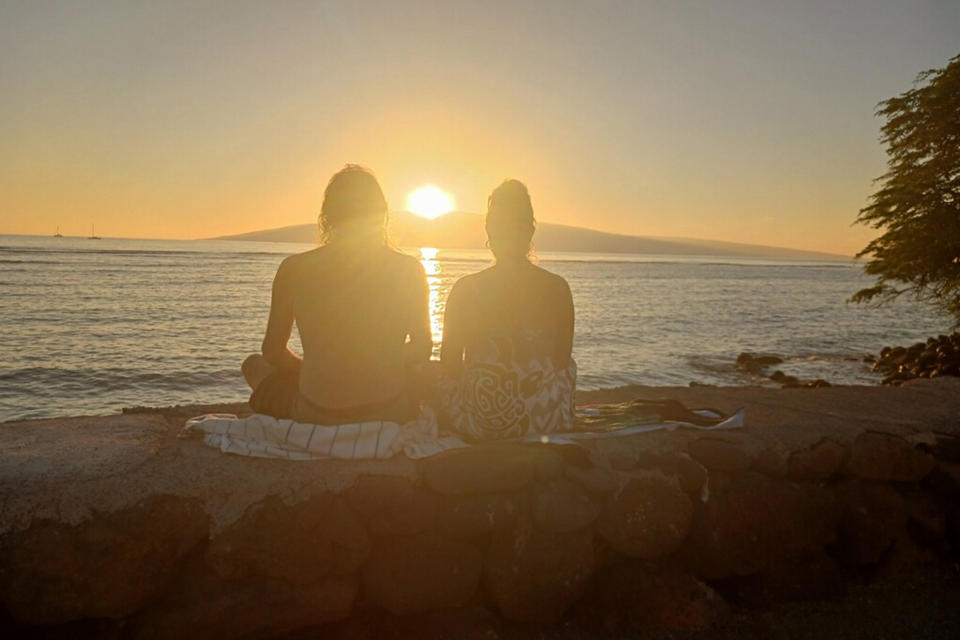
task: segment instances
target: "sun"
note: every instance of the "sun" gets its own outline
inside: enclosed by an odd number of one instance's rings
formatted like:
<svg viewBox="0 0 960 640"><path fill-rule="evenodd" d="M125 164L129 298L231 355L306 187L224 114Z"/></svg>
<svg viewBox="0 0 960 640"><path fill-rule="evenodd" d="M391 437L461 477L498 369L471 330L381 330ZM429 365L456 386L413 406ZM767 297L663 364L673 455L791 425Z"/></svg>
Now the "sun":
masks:
<svg viewBox="0 0 960 640"><path fill-rule="evenodd" d="M435 219L451 211L455 207L453 196L433 185L427 185L418 188L408 194L406 201L406 209L422 218Z"/></svg>

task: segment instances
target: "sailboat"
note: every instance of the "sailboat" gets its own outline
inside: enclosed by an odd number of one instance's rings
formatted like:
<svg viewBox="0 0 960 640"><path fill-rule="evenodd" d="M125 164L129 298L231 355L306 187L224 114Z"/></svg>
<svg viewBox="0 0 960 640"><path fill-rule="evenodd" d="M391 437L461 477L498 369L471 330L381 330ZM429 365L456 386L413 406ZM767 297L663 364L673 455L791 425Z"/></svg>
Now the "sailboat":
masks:
<svg viewBox="0 0 960 640"><path fill-rule="evenodd" d="M95 235L94 230L94 225L91 225L91 236L87 237L89 238L87 239L96 240L102 239L100 237Z"/></svg>
<svg viewBox="0 0 960 640"><path fill-rule="evenodd" d="M56 231L56 233L52 236L58 238L63 237L59 230L59 226L58 224Z"/></svg>

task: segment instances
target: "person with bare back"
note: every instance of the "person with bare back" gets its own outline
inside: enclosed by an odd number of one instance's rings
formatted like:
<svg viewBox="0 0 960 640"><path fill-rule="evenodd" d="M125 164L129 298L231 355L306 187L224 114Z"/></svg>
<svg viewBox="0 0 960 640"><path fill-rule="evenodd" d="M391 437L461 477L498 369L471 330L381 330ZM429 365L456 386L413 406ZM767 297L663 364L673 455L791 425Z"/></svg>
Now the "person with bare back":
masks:
<svg viewBox="0 0 960 640"><path fill-rule="evenodd" d="M255 412L315 424L327 425L377 420L404 422L417 418L419 408L412 382L428 359L432 349L428 305L428 286L423 268L417 260L388 247L386 236L387 203L377 180L368 169L350 164L332 177L327 185L319 221L324 241L321 247L284 259L274 279L269 317L261 353L247 357L241 369L252 390L250 405ZM302 357L289 349L288 342L295 322L304 348Z"/></svg>
<svg viewBox="0 0 960 640"><path fill-rule="evenodd" d="M446 427L471 440L491 440L571 430L574 422L573 396L577 369L571 356L574 330L574 307L569 286L563 278L532 263L530 258L535 222L531 201L526 186L517 180L506 180L489 195L486 222L487 241L496 261L492 267L457 280L449 295L445 310L441 359L441 420Z"/></svg>

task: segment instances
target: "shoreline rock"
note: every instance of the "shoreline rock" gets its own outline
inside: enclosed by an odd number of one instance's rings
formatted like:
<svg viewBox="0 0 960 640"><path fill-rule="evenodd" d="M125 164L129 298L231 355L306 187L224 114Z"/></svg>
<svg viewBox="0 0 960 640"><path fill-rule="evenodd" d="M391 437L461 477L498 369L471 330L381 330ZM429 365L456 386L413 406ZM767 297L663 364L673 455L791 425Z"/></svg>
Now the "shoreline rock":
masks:
<svg viewBox="0 0 960 640"><path fill-rule="evenodd" d="M467 636L469 624L493 631L510 624L579 626L588 632L645 633L678 631L721 623L731 602L765 604L838 592L848 577L898 580L938 563L955 562L960 551L960 452L960 379L921 380L901 387L832 387L802 393L756 388L629 388L581 394L580 401L620 401L633 397L674 397L689 407L747 408L747 427L713 434L681 429L585 443L576 459L545 445L485 445L424 460L287 462L230 456L178 436L185 408L90 418L0 424L0 597L7 617L0 624L12 638L31 624L53 634L74 624L139 638L270 636L310 629L361 629L367 620L413 620L442 629L447 637Z"/></svg>
<svg viewBox="0 0 960 640"><path fill-rule="evenodd" d="M950 335L941 335L929 338L924 342L918 342L908 347L884 347L878 356L868 355L864 361L873 362L873 370L885 375L881 384L897 386L915 378L934 378L942 376L960 376L960 330Z"/></svg>
<svg viewBox="0 0 960 640"><path fill-rule="evenodd" d="M766 377L772 381L778 383L784 388L821 388L833 386L829 382L823 379L817 379L804 381L794 376L786 374L779 369L768 375L767 370L771 365L781 364L785 361L782 357L774 355L760 355L756 356L747 352L741 352L736 359L736 365L738 369L748 372L753 375Z"/></svg>

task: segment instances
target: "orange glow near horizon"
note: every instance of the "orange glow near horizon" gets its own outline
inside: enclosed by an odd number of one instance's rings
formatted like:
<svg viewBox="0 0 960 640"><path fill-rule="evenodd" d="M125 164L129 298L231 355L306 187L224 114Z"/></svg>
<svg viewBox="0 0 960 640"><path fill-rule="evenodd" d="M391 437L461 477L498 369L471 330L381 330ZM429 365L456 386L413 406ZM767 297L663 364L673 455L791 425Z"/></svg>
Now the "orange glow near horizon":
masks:
<svg viewBox="0 0 960 640"><path fill-rule="evenodd" d="M454 200L452 195L433 185L428 185L417 188L407 195L406 202L406 209L411 212L423 218L434 219L450 212L454 207Z"/></svg>
<svg viewBox="0 0 960 640"><path fill-rule="evenodd" d="M696 3L623 3L599 12L586 3L513 3L510 21L481 3L238 3L228 13L213 3L183 3L174 10L160 3L5 3L0 28L0 234L89 236L91 222L104 238L200 239L316 223L326 182L348 162L373 169L393 210L411 209L426 220L450 211L483 214L490 192L507 177L527 184L538 221L636 236L697 238L853 254L878 234L875 229L852 223L887 166L874 107L877 101L908 88L917 71L942 65L955 51L951 9L852 10L823 30L826 8L800 3L761 3L749 11L724 5L705 10ZM428 201L405 207L412 190Z"/></svg>

